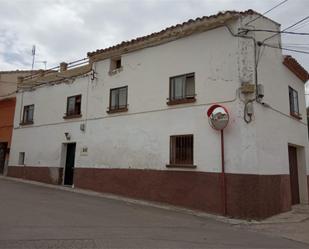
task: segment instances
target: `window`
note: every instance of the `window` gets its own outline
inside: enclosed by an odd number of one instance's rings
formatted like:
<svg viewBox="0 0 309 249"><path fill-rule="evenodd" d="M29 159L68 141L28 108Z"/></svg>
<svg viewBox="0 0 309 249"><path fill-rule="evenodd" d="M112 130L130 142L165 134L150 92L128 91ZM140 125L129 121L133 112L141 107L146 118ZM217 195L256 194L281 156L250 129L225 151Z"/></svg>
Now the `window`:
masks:
<svg viewBox="0 0 309 249"><path fill-rule="evenodd" d="M171 105L173 104L177 104L194 102L195 100L195 77L194 73L189 73L191 74L187 74L173 77L170 78L170 88L169 101L167 104Z"/></svg>
<svg viewBox="0 0 309 249"><path fill-rule="evenodd" d="M68 118L81 117L81 95L75 95L77 96L72 96L67 98L67 107L66 116L63 118Z"/></svg>
<svg viewBox="0 0 309 249"><path fill-rule="evenodd" d="M110 104L109 108L108 113L112 113L117 112L127 111L127 94L128 88L126 85L125 87L121 87L112 89L110 91Z"/></svg>
<svg viewBox="0 0 309 249"><path fill-rule="evenodd" d="M193 165L193 135L178 135L176 136L171 136L170 139L170 164L166 166L171 167L197 167Z"/></svg>
<svg viewBox="0 0 309 249"><path fill-rule="evenodd" d="M298 96L298 92L291 87L289 87L289 94L290 110L290 114L295 117L300 119L301 118L300 116L299 109Z"/></svg>
<svg viewBox="0 0 309 249"><path fill-rule="evenodd" d="M116 61L115 59L115 68L117 69L121 68L121 59L117 59Z"/></svg>
<svg viewBox="0 0 309 249"><path fill-rule="evenodd" d="M121 71L122 67L122 64L121 57L115 57L117 58L112 58L110 64L110 72L109 72L111 75Z"/></svg>
<svg viewBox="0 0 309 249"><path fill-rule="evenodd" d="M25 163L25 152L19 152L19 159L18 163L19 161L19 165L24 165Z"/></svg>
<svg viewBox="0 0 309 249"><path fill-rule="evenodd" d="M34 105L26 105L28 106L24 106L23 114L23 118L21 124L33 124L34 107Z"/></svg>

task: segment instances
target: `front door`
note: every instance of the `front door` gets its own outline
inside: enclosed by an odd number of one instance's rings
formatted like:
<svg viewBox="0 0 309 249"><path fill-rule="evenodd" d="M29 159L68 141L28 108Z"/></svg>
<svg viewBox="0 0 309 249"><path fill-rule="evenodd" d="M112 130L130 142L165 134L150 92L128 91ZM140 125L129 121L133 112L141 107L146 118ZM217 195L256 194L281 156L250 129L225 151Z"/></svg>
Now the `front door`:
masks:
<svg viewBox="0 0 309 249"><path fill-rule="evenodd" d="M4 142L0 143L0 174L3 174L4 170L6 156L7 148L7 144L6 142L2 143Z"/></svg>
<svg viewBox="0 0 309 249"><path fill-rule="evenodd" d="M297 157L297 148L295 147L290 146L288 147L289 157L289 162L290 176L291 194L292 201L292 205L298 204L300 203L299 192L298 174Z"/></svg>
<svg viewBox="0 0 309 249"><path fill-rule="evenodd" d="M74 167L75 159L75 155L76 143L68 143L67 146L66 161L65 168L64 185L73 185Z"/></svg>

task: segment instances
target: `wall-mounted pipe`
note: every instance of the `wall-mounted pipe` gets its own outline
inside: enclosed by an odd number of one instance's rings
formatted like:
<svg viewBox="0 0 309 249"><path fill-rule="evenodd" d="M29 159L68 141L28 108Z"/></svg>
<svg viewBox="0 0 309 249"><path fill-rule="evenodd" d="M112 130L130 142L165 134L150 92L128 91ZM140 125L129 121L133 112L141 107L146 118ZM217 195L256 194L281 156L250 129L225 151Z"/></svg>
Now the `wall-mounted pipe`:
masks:
<svg viewBox="0 0 309 249"><path fill-rule="evenodd" d="M221 133L221 182L222 206L222 212L225 217L227 214L227 192L226 183L225 166L224 148L224 131L222 128Z"/></svg>

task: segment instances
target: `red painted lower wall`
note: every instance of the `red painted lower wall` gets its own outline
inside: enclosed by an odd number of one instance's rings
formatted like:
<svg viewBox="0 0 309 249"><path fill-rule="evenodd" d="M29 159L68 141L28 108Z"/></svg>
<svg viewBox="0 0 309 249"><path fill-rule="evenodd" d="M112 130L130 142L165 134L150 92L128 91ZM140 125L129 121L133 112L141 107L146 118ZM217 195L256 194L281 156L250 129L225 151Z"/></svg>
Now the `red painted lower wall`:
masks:
<svg viewBox="0 0 309 249"><path fill-rule="evenodd" d="M185 171L149 170L127 169L106 169L84 168L75 168L74 175L74 187L119 195L137 199L160 202L202 211L219 214L223 212L222 208L221 187L221 177L219 173L212 173ZM259 175L237 174L226 174L227 192L227 215L233 217L262 219L291 209L291 199L289 175ZM62 170L59 168L35 167L9 167L8 175L21 178L54 184L61 184L62 180ZM54 176L58 175L58 179Z"/></svg>
<svg viewBox="0 0 309 249"><path fill-rule="evenodd" d="M8 171L7 175L11 177L21 178L24 179L41 182L51 184L61 184L62 182L62 175L63 170L62 168L50 167L39 167L19 166L13 166L15 167L10 166L9 168L8 166Z"/></svg>

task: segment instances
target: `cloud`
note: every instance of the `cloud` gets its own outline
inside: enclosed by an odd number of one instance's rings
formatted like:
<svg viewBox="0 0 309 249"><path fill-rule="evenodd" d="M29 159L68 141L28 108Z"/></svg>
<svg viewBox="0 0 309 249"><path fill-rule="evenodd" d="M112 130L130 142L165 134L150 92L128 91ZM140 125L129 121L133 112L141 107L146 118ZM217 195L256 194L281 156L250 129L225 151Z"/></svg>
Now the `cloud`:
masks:
<svg viewBox="0 0 309 249"><path fill-rule="evenodd" d="M87 52L117 44L119 42L155 32L172 25L183 22L191 18L213 14L223 10L243 10L252 8L262 13L277 4L277 0L248 1L242 0L209 0L205 1L193 0L188 1L180 0L155 1L151 0L138 1L134 0L129 1L95 0L84 1L80 0L14 0L8 1L0 0L1 7L0 12L0 70L15 69L30 69L32 60L31 55L32 44L36 44L37 49L36 60L41 61L46 60L49 68L63 61L70 61L86 57ZM297 21L302 17L306 16L309 8L309 0L292 0L266 15L285 26ZM305 40L309 37L290 36L284 35L283 43L309 43ZM309 70L309 62L308 55L292 54ZM298 31L309 32L309 24ZM43 64L36 63L36 68L43 67Z"/></svg>

